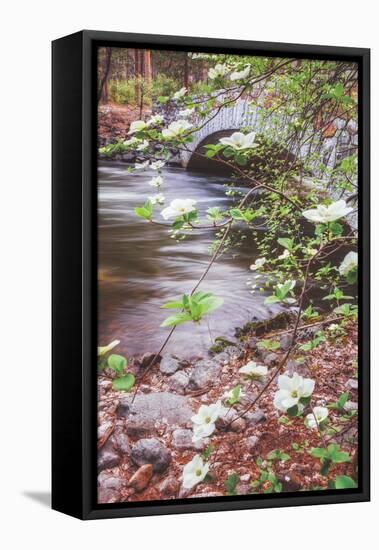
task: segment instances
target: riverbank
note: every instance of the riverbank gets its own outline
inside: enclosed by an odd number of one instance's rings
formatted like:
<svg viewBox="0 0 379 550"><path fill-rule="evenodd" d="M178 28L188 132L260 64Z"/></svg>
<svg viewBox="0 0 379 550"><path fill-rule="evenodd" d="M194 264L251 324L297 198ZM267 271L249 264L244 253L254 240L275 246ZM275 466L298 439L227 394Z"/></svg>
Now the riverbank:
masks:
<svg viewBox="0 0 379 550"><path fill-rule="evenodd" d="M319 433L304 426L304 417L289 418L279 414L273 403L273 396L277 388L276 379L255 403L265 384L283 360L291 344L292 316L282 314L269 321L246 325L232 344L219 341L217 351L193 361L186 361L165 353L151 369L145 370L153 357L148 354L130 363L128 370L134 373L139 381L139 389L133 402L133 390L128 394L112 390L111 373L99 377L98 386L99 393L98 488L99 502L160 500L187 497L223 496L228 494L224 481L232 474L236 475L235 493L264 492L268 487L264 482L257 488L252 488L251 483L259 479L264 469L271 468L281 484L281 491L292 491L327 488L325 478L320 473L320 462L308 454L309 448L321 446ZM352 462L334 465L331 470L334 475L342 474L354 477L357 430L357 416L348 411L357 410L357 366L352 358L357 357L357 323L352 320L346 322L342 334L327 329L333 324L334 317L326 317L319 322L299 331L300 344L309 343L320 329L324 328L325 340L312 350L293 353L286 364L285 372L312 378L316 384L311 403L323 406L336 402L342 394L348 392L345 407L348 420L343 420L340 427L340 411L330 409L330 421L339 426L335 434L327 436L329 442L336 442L352 456ZM196 454L205 450L208 444L206 440L196 444L192 442L191 418L201 405L225 400L225 392L240 384L244 392L241 402L228 410L226 417L219 419L212 441L213 451L209 456L211 476L191 490L184 489L181 484L183 466ZM267 378L260 382L244 382L238 370L250 360L268 367ZM267 459L267 455L278 449L289 457L284 460ZM273 351L261 346L268 340L278 342L279 346Z"/></svg>

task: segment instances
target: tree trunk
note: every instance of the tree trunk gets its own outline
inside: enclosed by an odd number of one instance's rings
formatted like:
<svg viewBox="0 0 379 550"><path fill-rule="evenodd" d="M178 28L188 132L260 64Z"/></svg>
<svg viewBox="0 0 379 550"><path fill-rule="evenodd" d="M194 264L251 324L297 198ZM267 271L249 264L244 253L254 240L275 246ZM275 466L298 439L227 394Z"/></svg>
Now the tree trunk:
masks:
<svg viewBox="0 0 379 550"><path fill-rule="evenodd" d="M136 49L134 51L134 63L135 85L135 101L138 106L140 103L141 98L140 81L140 50Z"/></svg>
<svg viewBox="0 0 379 550"><path fill-rule="evenodd" d="M145 50L144 53L144 76L146 84L149 85L151 84L152 77L151 58L151 54L150 50Z"/></svg>
<svg viewBox="0 0 379 550"><path fill-rule="evenodd" d="M189 54L185 53L184 64L184 76L183 80L184 86L185 87L188 89L189 85L189 64L188 55Z"/></svg>
<svg viewBox="0 0 379 550"><path fill-rule="evenodd" d="M103 66L103 74L100 80L99 88L98 93L98 102L101 100L102 103L107 103L108 99L108 79L110 68L111 62L112 50L110 46L105 49L105 54Z"/></svg>

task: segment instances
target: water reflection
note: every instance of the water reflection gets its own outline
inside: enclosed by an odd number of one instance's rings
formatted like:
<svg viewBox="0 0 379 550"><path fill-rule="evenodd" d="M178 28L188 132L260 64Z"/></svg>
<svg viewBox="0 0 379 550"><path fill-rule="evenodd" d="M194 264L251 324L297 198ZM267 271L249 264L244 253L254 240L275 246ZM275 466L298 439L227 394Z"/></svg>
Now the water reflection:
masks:
<svg viewBox="0 0 379 550"><path fill-rule="evenodd" d="M130 356L158 350L169 329L158 327L168 312L159 308L164 302L190 291L204 270L209 260L209 247L214 236L214 231L205 230L194 232L184 242L178 243L170 238L167 228L147 223L135 216L133 209L156 190L147 184L153 175L152 171L129 174L125 165L112 162L100 163L98 174L99 222L99 343L104 344L116 338L121 340L119 351ZM278 305L270 306L270 311L263 303L266 294L258 293L251 295L245 282L250 275L249 266L258 255L252 239L247 238L235 258L229 253L218 259L210 271L201 288L223 297L226 303L209 317L209 323L179 325L166 350L184 357L203 355L211 344L210 335L234 338L234 330L252 318L261 319L278 310ZM167 203L178 197L196 199L199 210L203 213L210 206L228 207L231 200L224 195L225 180L215 176L190 173L178 168L166 168L164 172L164 193Z"/></svg>

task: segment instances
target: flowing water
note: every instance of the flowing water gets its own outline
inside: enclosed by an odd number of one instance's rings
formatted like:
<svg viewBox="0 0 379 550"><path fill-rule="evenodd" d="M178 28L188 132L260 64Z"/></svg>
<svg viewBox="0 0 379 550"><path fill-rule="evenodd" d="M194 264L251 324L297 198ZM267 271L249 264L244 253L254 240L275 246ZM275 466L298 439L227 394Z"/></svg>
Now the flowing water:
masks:
<svg viewBox="0 0 379 550"><path fill-rule="evenodd" d="M150 224L135 216L133 209L137 205L141 205L148 195L153 195L156 189L149 186L148 181L156 174L151 171L129 174L125 165L114 162L104 162L99 164L98 175L99 302L99 345L104 345L115 339L122 341L117 351L130 356L157 351L170 330L160 327L161 322L174 311L160 309L161 305L185 293L189 293L205 269L210 258L209 247L215 235L213 230L198 230L191 233L185 241L178 243L170 237L167 227ZM277 305L265 306L263 302L267 294L258 292L252 295L246 281L255 275L248 268L258 254L251 238L246 238L242 247L225 254L215 262L201 286L201 290L210 291L224 299L224 305L199 324L189 323L178 326L166 350L186 358L205 354L215 337L220 336L233 340L236 327L242 327L247 321L265 319L280 310ZM231 199L225 196L225 180L219 177L188 172L179 168L164 168L163 173L166 204L175 198L192 198L197 200L197 206L203 215L207 207L218 206L225 210L231 203Z"/></svg>

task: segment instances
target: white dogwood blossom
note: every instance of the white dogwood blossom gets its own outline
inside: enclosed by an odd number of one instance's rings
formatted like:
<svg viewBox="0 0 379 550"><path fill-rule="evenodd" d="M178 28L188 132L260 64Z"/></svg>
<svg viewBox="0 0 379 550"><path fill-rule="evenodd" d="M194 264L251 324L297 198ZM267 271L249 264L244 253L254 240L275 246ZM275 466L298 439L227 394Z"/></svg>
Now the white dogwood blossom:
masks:
<svg viewBox="0 0 379 550"><path fill-rule="evenodd" d="M308 397L313 393L315 383L312 379L304 378L296 373L294 373L292 378L285 374L278 377L278 385L279 389L274 396L274 404L276 408L285 413L289 409L299 404L300 399Z"/></svg>
<svg viewBox="0 0 379 550"><path fill-rule="evenodd" d="M149 146L149 142L147 140L143 140L137 147L138 152L139 151L142 151L148 148Z"/></svg>
<svg viewBox="0 0 379 550"><path fill-rule="evenodd" d="M164 204L165 198L163 194L162 193L158 193L156 194L148 197L152 205L160 204L160 205Z"/></svg>
<svg viewBox="0 0 379 550"><path fill-rule="evenodd" d="M327 408L325 407L317 406L313 408L313 413L310 413L306 415L305 422L306 426L311 429L318 429L318 425L325 420L328 416L329 412Z"/></svg>
<svg viewBox="0 0 379 550"><path fill-rule="evenodd" d="M220 402L209 405L201 405L196 415L192 416L193 428L193 434L192 441L196 442L211 435L215 429L215 423L218 418L222 412L223 408Z"/></svg>
<svg viewBox="0 0 379 550"><path fill-rule="evenodd" d="M173 122L169 125L167 129L163 129L162 132L162 136L165 138L171 138L180 136L189 130L192 126L188 121L184 120L179 120Z"/></svg>
<svg viewBox="0 0 379 550"><path fill-rule="evenodd" d="M146 169L149 165L149 160L147 160L141 163L135 163L134 168L136 170L142 170Z"/></svg>
<svg viewBox="0 0 379 550"><path fill-rule="evenodd" d="M189 117L194 113L195 109L193 108L187 108L189 109L184 109L180 111L179 111L178 115L179 117L184 119Z"/></svg>
<svg viewBox="0 0 379 550"><path fill-rule="evenodd" d="M162 176L157 176L155 177L154 177L148 182L150 186L159 188L163 183L163 179Z"/></svg>
<svg viewBox="0 0 379 550"><path fill-rule="evenodd" d="M181 99L187 92L187 88L186 87L182 87L180 90L174 93L173 98L175 100Z"/></svg>
<svg viewBox="0 0 379 550"><path fill-rule="evenodd" d="M229 69L227 65L223 64L216 64L215 67L209 69L208 74L208 75L210 79L214 79L222 77L226 75L229 71Z"/></svg>
<svg viewBox="0 0 379 550"><path fill-rule="evenodd" d="M247 134L244 134L240 132L235 132L229 137L222 138L218 141L224 145L226 145L236 150L243 150L251 148L259 146L254 143L255 137L256 136L255 132L251 132Z"/></svg>
<svg viewBox="0 0 379 550"><path fill-rule="evenodd" d="M133 133L145 130L148 126L149 125L145 122L141 120L136 120L138 121L133 121L130 126L128 134L133 134Z"/></svg>
<svg viewBox="0 0 379 550"><path fill-rule="evenodd" d="M353 269L358 265L358 255L355 251L350 251L345 257L341 263L338 269L340 274L343 276L345 276Z"/></svg>
<svg viewBox="0 0 379 550"><path fill-rule="evenodd" d="M250 66L248 66L244 69L240 71L235 71L231 73L230 78L231 81L235 81L244 79L248 77L250 72Z"/></svg>
<svg viewBox="0 0 379 550"><path fill-rule="evenodd" d="M163 116L158 114L157 115L153 115L148 121L147 124L150 126L154 126L159 125L163 123Z"/></svg>
<svg viewBox="0 0 379 550"><path fill-rule="evenodd" d="M166 209L162 210L161 214L164 219L176 218L193 211L197 209L195 206L197 201L192 199L174 199Z"/></svg>
<svg viewBox="0 0 379 550"><path fill-rule="evenodd" d="M345 200L342 199L327 206L323 205L319 205L314 209L307 210L302 212L303 216L312 222L317 223L327 223L335 221L345 216L354 210L348 206L347 207Z"/></svg>
<svg viewBox="0 0 379 550"><path fill-rule="evenodd" d="M253 361L249 361L246 365L242 366L239 370L240 373L250 378L258 380L262 379L263 377L267 375L268 370L266 366L260 365Z"/></svg>
<svg viewBox="0 0 379 550"><path fill-rule="evenodd" d="M165 162L160 160L156 161L151 163L151 167L153 170L157 170L157 171L161 169L165 164Z"/></svg>
<svg viewBox="0 0 379 550"><path fill-rule="evenodd" d="M267 258L263 257L255 260L255 263L251 264L250 266L250 270L254 271L262 267L266 263L266 259Z"/></svg>
<svg viewBox="0 0 379 550"><path fill-rule="evenodd" d="M187 489L191 489L197 484L203 481L209 471L209 467L208 463L204 463L203 458L199 455L195 455L193 459L188 463L187 463L183 469L183 473L182 477L183 483L183 487Z"/></svg>

